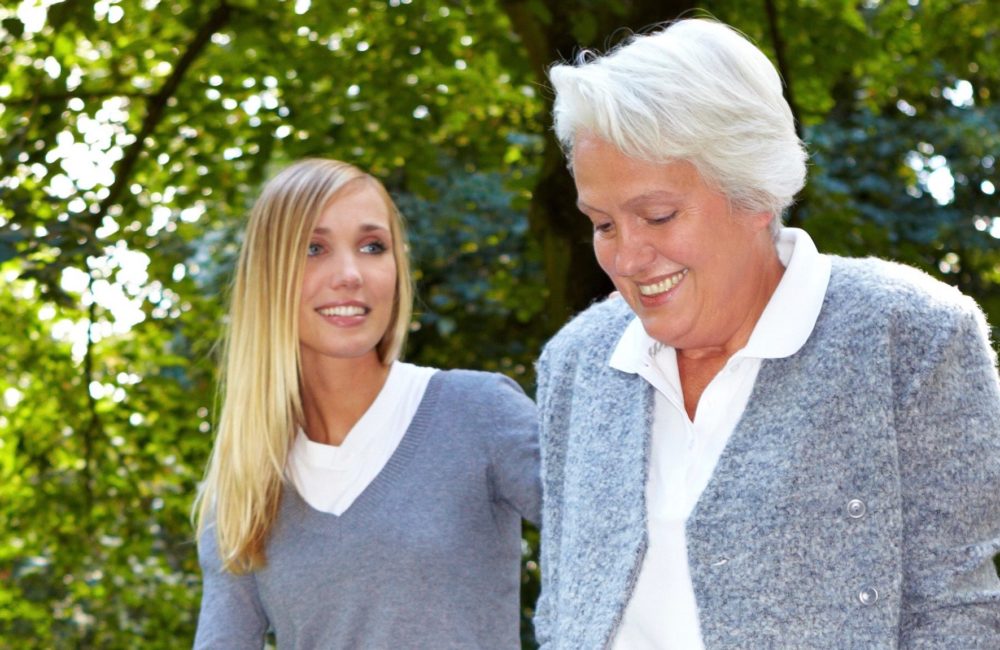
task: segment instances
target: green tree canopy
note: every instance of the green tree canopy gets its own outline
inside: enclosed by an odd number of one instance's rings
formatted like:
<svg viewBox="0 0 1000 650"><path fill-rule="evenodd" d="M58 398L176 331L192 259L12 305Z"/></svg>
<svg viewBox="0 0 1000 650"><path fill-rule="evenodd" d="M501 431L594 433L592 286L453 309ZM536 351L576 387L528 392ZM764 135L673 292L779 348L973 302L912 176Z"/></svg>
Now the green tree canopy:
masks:
<svg viewBox="0 0 1000 650"><path fill-rule="evenodd" d="M531 386L533 361L547 335L609 287L592 259L587 222L574 209L572 182L550 130L545 67L585 48L607 49L632 30L696 9L695 2L508 0L334 0L217 0L201 3L160 0L0 0L0 334L5 355L0 384L0 647L182 647L190 645L200 585L187 512L211 445L216 343L224 325L225 296L244 214L264 179L282 164L309 155L353 161L385 180L409 221L419 292L409 357L419 363L499 369ZM723 0L696 5L744 31L777 62L812 155L809 184L788 220L809 230L823 251L893 257L925 268L977 298L995 324L1000 322L1000 219L996 198L1000 119L997 108L1000 15L984 0ZM538 577L529 557L525 589L528 615Z"/></svg>

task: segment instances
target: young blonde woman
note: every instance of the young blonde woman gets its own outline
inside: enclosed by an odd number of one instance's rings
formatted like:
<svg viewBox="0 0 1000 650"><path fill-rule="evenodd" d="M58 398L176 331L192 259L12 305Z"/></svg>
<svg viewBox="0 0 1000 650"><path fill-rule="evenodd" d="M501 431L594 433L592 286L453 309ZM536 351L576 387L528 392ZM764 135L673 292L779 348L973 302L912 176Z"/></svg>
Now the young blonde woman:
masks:
<svg viewBox="0 0 1000 650"><path fill-rule="evenodd" d="M540 496L535 406L512 381L498 374L425 368L398 361L410 320L412 291L401 218L380 182L349 164L330 160L306 160L291 165L268 182L249 217L233 287L217 437L196 511L204 589L195 648L261 648L270 629L280 648L519 648L519 573L521 517L538 522Z"/></svg>

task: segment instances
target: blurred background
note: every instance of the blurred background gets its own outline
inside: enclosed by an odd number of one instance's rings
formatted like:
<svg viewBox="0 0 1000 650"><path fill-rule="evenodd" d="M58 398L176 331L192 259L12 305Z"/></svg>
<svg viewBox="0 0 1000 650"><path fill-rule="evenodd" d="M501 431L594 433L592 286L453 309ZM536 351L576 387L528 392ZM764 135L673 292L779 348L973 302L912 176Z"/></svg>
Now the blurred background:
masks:
<svg viewBox="0 0 1000 650"><path fill-rule="evenodd" d="M605 50L634 30L682 15L710 14L741 29L777 63L811 157L809 182L786 221L809 231L823 252L889 257L918 266L978 299L994 326L1000 323L1000 212L996 194L1000 148L1000 11L986 0L721 0L715 2L568 0L96 0L1 0L0 5L0 572L0 648L183 648L191 645L200 594L200 581L188 513L212 441L216 343L225 323L227 288L245 214L263 181L286 162L309 155L350 160L383 179L408 219L419 294L407 359L428 366L484 368L508 373L533 393L533 361L545 340L570 316L610 289L593 260L588 222L574 209L575 191L550 129L546 66L589 48ZM524 613L529 621L537 588L536 531L525 532ZM524 625L524 647L534 647L530 625Z"/></svg>

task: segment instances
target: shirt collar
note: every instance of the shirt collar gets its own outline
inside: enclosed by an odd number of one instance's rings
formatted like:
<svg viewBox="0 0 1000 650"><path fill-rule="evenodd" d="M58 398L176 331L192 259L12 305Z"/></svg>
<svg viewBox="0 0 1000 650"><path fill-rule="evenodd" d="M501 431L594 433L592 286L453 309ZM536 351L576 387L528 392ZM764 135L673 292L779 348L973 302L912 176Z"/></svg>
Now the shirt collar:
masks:
<svg viewBox="0 0 1000 650"><path fill-rule="evenodd" d="M829 257L819 254L814 243L805 231L795 228L782 228L776 243L779 258L786 270L755 327L746 346L733 356L764 358L783 358L795 354L807 341L819 316L829 281L831 265ZM609 366L622 372L637 373L646 361L655 356L663 345L647 334L638 318L633 318L623 333L609 360Z"/></svg>
<svg viewBox="0 0 1000 650"><path fill-rule="evenodd" d="M645 361L655 356L661 344L648 335L644 329L639 318L634 317L624 331L609 360L609 366L614 369L633 374L638 373Z"/></svg>

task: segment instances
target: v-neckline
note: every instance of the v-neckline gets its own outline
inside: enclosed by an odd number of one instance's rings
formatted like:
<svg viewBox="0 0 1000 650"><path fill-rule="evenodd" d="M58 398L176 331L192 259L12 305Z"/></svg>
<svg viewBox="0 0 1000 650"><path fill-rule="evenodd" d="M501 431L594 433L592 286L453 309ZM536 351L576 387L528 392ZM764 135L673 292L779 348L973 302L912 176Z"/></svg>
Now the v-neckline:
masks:
<svg viewBox="0 0 1000 650"><path fill-rule="evenodd" d="M289 480L282 484L283 492L281 510L286 511L296 525L318 532L330 532L343 519L363 515L379 507L383 495L390 491L410 460L415 454L421 442L429 430L431 422L437 414L437 404L447 372L442 370L435 373L430 379L422 399L403 437L385 465L348 508L339 515L316 510L304 500Z"/></svg>

